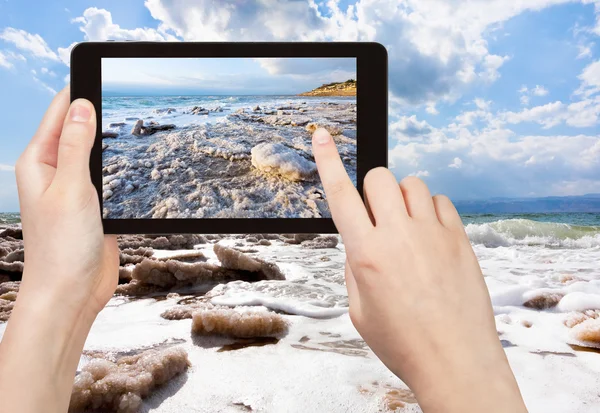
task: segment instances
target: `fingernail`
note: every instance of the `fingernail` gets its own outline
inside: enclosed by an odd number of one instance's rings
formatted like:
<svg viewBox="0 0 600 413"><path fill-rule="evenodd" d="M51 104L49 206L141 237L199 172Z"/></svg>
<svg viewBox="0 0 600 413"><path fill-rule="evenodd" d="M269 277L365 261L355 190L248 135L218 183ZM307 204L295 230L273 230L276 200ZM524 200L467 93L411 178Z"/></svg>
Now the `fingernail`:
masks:
<svg viewBox="0 0 600 413"><path fill-rule="evenodd" d="M323 128L318 128L315 132L313 136L314 141L319 144L327 144L330 140L331 139L330 135L327 131L327 130Z"/></svg>
<svg viewBox="0 0 600 413"><path fill-rule="evenodd" d="M80 103L75 102L72 106L70 112L70 119L74 122L84 123L88 122L91 116L91 112L88 106Z"/></svg>

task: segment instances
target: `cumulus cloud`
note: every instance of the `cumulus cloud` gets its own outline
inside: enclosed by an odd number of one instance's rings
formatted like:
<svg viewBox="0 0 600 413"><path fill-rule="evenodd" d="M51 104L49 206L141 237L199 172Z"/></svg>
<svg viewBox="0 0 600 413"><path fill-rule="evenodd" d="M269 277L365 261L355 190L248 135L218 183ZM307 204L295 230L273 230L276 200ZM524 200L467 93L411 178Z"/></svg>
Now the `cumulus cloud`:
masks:
<svg viewBox="0 0 600 413"><path fill-rule="evenodd" d="M544 87L539 85L536 85L534 89L532 90L532 94L535 96L544 96L548 95L549 91Z"/></svg>
<svg viewBox="0 0 600 413"><path fill-rule="evenodd" d="M540 106L537 106L530 109L525 109L520 112L506 112L504 115L504 119L511 124L516 124L524 122L537 122L545 128L550 128L559 124L562 122L561 116L564 112L566 106L560 101L555 102Z"/></svg>
<svg viewBox="0 0 600 413"><path fill-rule="evenodd" d="M7 56L3 53L0 50L0 67L3 67L9 69L13 67L13 65L9 60L8 56Z"/></svg>
<svg viewBox="0 0 600 413"><path fill-rule="evenodd" d="M32 34L22 30L17 29L10 27L6 27L0 34L0 39L12 44L18 49L22 51L30 54L35 57L54 61L58 61L59 59L56 53L52 50L41 36L37 34Z"/></svg>
<svg viewBox="0 0 600 413"><path fill-rule="evenodd" d="M531 89L524 85L517 91L521 95L520 100L521 104L525 106L529 105L532 96L539 97L547 96L550 91L543 86L537 85Z"/></svg>
<svg viewBox="0 0 600 413"><path fill-rule="evenodd" d="M64 48L58 48L57 52L60 59L65 65L70 66L70 57L72 49L77 45L77 42L74 42L68 46Z"/></svg>
<svg viewBox="0 0 600 413"><path fill-rule="evenodd" d="M45 67L42 67L40 71L41 71L42 74L52 77L56 77L56 73L53 71Z"/></svg>
<svg viewBox="0 0 600 413"><path fill-rule="evenodd" d="M0 67L3 67L7 69L12 69L14 66L14 62L20 61L24 63L27 59L23 55L9 50L0 51Z"/></svg>
<svg viewBox="0 0 600 413"><path fill-rule="evenodd" d="M450 168L460 169L462 165L463 162L460 158L456 157L455 157L452 163L449 165L447 166Z"/></svg>
<svg viewBox="0 0 600 413"><path fill-rule="evenodd" d="M336 77L346 80L350 78L356 78L356 59L351 58L307 59L271 58L257 58L256 61L272 75L282 75L286 74L299 75L305 75L313 77L319 74Z"/></svg>
<svg viewBox="0 0 600 413"><path fill-rule="evenodd" d="M414 115L409 117L405 116L401 117L398 121L394 122L390 125L390 129L392 136L398 139L405 137L410 138L423 135L429 134L432 130L431 126L425 121L418 121L416 115Z"/></svg>
<svg viewBox="0 0 600 413"><path fill-rule="evenodd" d="M592 95L596 94L600 92L600 60L599 60L592 63L585 68L582 73L578 78L580 79L582 83L580 87L576 92L576 94L581 95L588 97Z"/></svg>
<svg viewBox="0 0 600 413"><path fill-rule="evenodd" d="M592 187L600 173L600 137L584 135L570 136L522 136L517 139L514 132L505 128L484 128L478 131L464 126L454 129L448 127L435 131L437 139L415 139L410 142L400 142L389 152L390 166L398 178L413 174L415 170L428 171L435 179L428 182L433 193L442 192L455 199L464 199L497 196L520 196L558 194L580 194L584 189L572 184L576 182L588 182L587 187Z"/></svg>
<svg viewBox="0 0 600 413"><path fill-rule="evenodd" d="M176 40L176 38L163 31L150 28L123 29L117 24L113 23L112 16L110 12L104 9L99 9L94 6L83 11L83 15L72 20L75 23L80 24L80 29L84 34L85 39L91 41L118 40L160 41L171 40ZM66 56L66 52L63 48L63 53L61 57L64 62ZM73 48L74 43L66 49Z"/></svg>
<svg viewBox="0 0 600 413"><path fill-rule="evenodd" d="M2 164L0 164L0 172L13 172L15 169L16 168L12 165Z"/></svg>
<svg viewBox="0 0 600 413"><path fill-rule="evenodd" d="M500 77L500 68L507 62L508 57L490 53L483 35L489 27L507 20L526 10L538 10L553 4L563 3L568 0L537 0L530 2L496 0L456 1L432 0L426 2L414 0L362 0L343 9L337 2L331 1L317 7L313 1L251 0L230 4L208 0L146 0L145 5L164 30L169 30L186 40L227 40L231 41L284 40L320 41L324 40L379 41L388 48L390 59L390 86L393 100L413 104L426 104L428 112L436 114L435 103L439 99L453 101L472 85L478 82L494 82Z"/></svg>

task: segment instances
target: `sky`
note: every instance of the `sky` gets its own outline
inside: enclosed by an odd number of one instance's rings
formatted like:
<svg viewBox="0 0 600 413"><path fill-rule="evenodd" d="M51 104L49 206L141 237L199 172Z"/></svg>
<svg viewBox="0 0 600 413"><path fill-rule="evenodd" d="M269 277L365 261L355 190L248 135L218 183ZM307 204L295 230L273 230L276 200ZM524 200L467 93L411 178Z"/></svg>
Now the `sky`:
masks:
<svg viewBox="0 0 600 413"><path fill-rule="evenodd" d="M223 58L104 58L102 62L102 86L103 96L145 95L204 95L294 95L312 90L326 83L341 82L351 79L356 79L356 58L344 58ZM289 68L293 68L294 72L289 74ZM296 73L302 68L302 73Z"/></svg>
<svg viewBox="0 0 600 413"><path fill-rule="evenodd" d="M135 1L97 0L36 1L30 0L0 0L0 211L18 210L14 163L30 139L54 93L68 82L70 48L79 41L119 40L202 41L377 41L386 46L389 54L389 167L399 179L411 174L423 178L434 193L445 193L454 200L600 193L600 0L325 0L139 0ZM306 68L289 65L284 67L289 75L302 75Z"/></svg>

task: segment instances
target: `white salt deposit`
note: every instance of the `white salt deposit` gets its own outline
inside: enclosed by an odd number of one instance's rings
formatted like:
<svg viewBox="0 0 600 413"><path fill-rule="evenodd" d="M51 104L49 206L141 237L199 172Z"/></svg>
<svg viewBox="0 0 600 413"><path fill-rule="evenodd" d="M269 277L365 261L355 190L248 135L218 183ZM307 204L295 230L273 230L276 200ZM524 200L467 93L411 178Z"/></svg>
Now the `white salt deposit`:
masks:
<svg viewBox="0 0 600 413"><path fill-rule="evenodd" d="M316 179L317 168L315 163L304 158L294 151L281 144L262 143L251 149L252 159L252 165L261 171L272 174L280 175L293 181L308 180L312 180Z"/></svg>

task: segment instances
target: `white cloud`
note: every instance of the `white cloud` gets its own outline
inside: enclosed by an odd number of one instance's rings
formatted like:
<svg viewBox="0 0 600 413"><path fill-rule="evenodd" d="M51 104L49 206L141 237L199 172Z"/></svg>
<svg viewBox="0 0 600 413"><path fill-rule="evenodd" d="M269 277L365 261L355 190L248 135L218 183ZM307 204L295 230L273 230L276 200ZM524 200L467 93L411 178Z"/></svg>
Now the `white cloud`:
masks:
<svg viewBox="0 0 600 413"><path fill-rule="evenodd" d="M435 103L429 103L426 108L426 112L432 115L438 115L439 113L439 112L436 107Z"/></svg>
<svg viewBox="0 0 600 413"><path fill-rule="evenodd" d="M554 102L524 110L520 112L507 112L500 115L500 118L510 124L517 124L525 122L532 122L540 124L544 129L548 129L564 123L570 126L579 128L592 127L598 124L600 113L600 97L593 99L585 99L568 105L560 101Z"/></svg>
<svg viewBox="0 0 600 413"><path fill-rule="evenodd" d="M57 50L58 55L60 59L65 65L70 66L70 55L72 50L78 43L79 42L74 42L65 48L60 48L60 46Z"/></svg>
<svg viewBox="0 0 600 413"><path fill-rule="evenodd" d="M0 67L3 67L9 69L13 67L13 65L9 60L8 56L7 56L0 51Z"/></svg>
<svg viewBox="0 0 600 413"><path fill-rule="evenodd" d="M0 164L0 172L13 172L15 169L16 168L12 165L2 164Z"/></svg>
<svg viewBox="0 0 600 413"><path fill-rule="evenodd" d="M590 58L592 57L592 48L594 47L594 43L589 43L591 44L583 44L577 45L579 52L577 56L577 59Z"/></svg>
<svg viewBox="0 0 600 413"><path fill-rule="evenodd" d="M363 0L342 9L337 1L326 1L317 7L314 1L248 0L234 4L223 2L218 5L212 0L146 0L145 4L154 18L162 22L162 29L171 31L186 40L227 40L231 41L286 40L316 41L333 40L364 41L378 41L388 48L390 60L390 100L402 103L425 104L429 113L435 114L434 104L441 100L453 102L477 82L493 82L499 78L501 69L509 57L489 53L486 37L487 30L527 10L540 10L551 5L565 3L570 0L534 0L527 2L512 0L428 0Z"/></svg>
<svg viewBox="0 0 600 413"><path fill-rule="evenodd" d="M25 31L9 27L6 27L0 34L0 39L12 44L19 49L32 55L38 58L50 60L54 61L58 61L59 59L55 52L51 50L45 40L39 34L32 34Z"/></svg>
<svg viewBox="0 0 600 413"><path fill-rule="evenodd" d="M26 58L21 54L13 52L14 51L5 50L0 52L0 67L3 67L7 69L12 69L15 61L20 61L25 62Z"/></svg>
<svg viewBox="0 0 600 413"><path fill-rule="evenodd" d="M417 136L426 135L432 131L432 127L425 121L418 121L416 115L409 116L403 116L398 120L390 124L390 136L397 139L409 139Z"/></svg>
<svg viewBox="0 0 600 413"><path fill-rule="evenodd" d="M64 78L64 82L66 83L70 83L70 74L67 74Z"/></svg>
<svg viewBox="0 0 600 413"><path fill-rule="evenodd" d="M430 175L429 171L425 170L424 171L420 171L414 172L410 174L409 175L409 176L422 177L426 177L430 176Z"/></svg>
<svg viewBox="0 0 600 413"><path fill-rule="evenodd" d="M456 157L455 157L452 163L447 166L450 168L460 169L462 166L463 161L460 158Z"/></svg>
<svg viewBox="0 0 600 413"><path fill-rule="evenodd" d="M34 75L33 78L35 82L39 84L42 88L42 89L47 91L53 95L57 95L57 91L53 88L51 87Z"/></svg>
<svg viewBox="0 0 600 413"><path fill-rule="evenodd" d="M544 96L548 95L549 91L545 88L543 86L537 85L536 85L534 89L532 91L533 95L538 96Z"/></svg>
<svg viewBox="0 0 600 413"><path fill-rule="evenodd" d="M42 67L40 71L41 71L42 74L47 75L52 77L56 77L56 73L49 69L45 67Z"/></svg>
<svg viewBox="0 0 600 413"><path fill-rule="evenodd" d="M562 122L561 116L563 115L566 107L562 102L557 101L555 102L546 104L546 105L534 107L530 109L525 109L520 112L506 112L503 116L504 120L510 124L518 124L524 122L537 122L545 128L550 128L559 124Z"/></svg>
<svg viewBox="0 0 600 413"><path fill-rule="evenodd" d="M429 135L414 138L410 141L400 141L389 151L390 167L398 178L413 174L415 170L426 171L436 178L428 181L432 193L444 193L455 199L496 196L514 196L583 193L584 187L573 185L578 182L587 182L585 188L600 184L600 136L577 135L573 136L558 135L554 136L521 136L502 126L488 126L476 129L468 126L449 125L443 128L432 130ZM449 175L446 168L451 168L456 171Z"/></svg>
<svg viewBox="0 0 600 413"><path fill-rule="evenodd" d="M588 97L600 92L600 60L599 60L592 63L585 68L582 73L578 78L580 79L582 83L579 89L575 93L579 95L583 95Z"/></svg>
<svg viewBox="0 0 600 413"><path fill-rule="evenodd" d="M490 106L492 102L490 101L485 101L485 100L480 98L476 98L474 101L474 103L478 109L485 111L489 110Z"/></svg>
<svg viewBox="0 0 600 413"><path fill-rule="evenodd" d="M84 10L83 15L72 20L72 22L80 24L80 29L84 34L85 39L91 41L120 40L158 41L173 40L177 40L175 37L160 29L144 28L138 28L130 30L122 28L117 24L113 23L112 16L110 12L104 9L100 9L93 7ZM70 51L74 44L65 49L60 49L59 54L62 50L61 60L68 61L66 49Z"/></svg>
<svg viewBox="0 0 600 413"><path fill-rule="evenodd" d="M528 88L525 84L517 91L520 95L520 101L523 106L528 106L531 100L531 96L540 97L546 96L549 94L549 90L543 86L537 85L533 88Z"/></svg>

